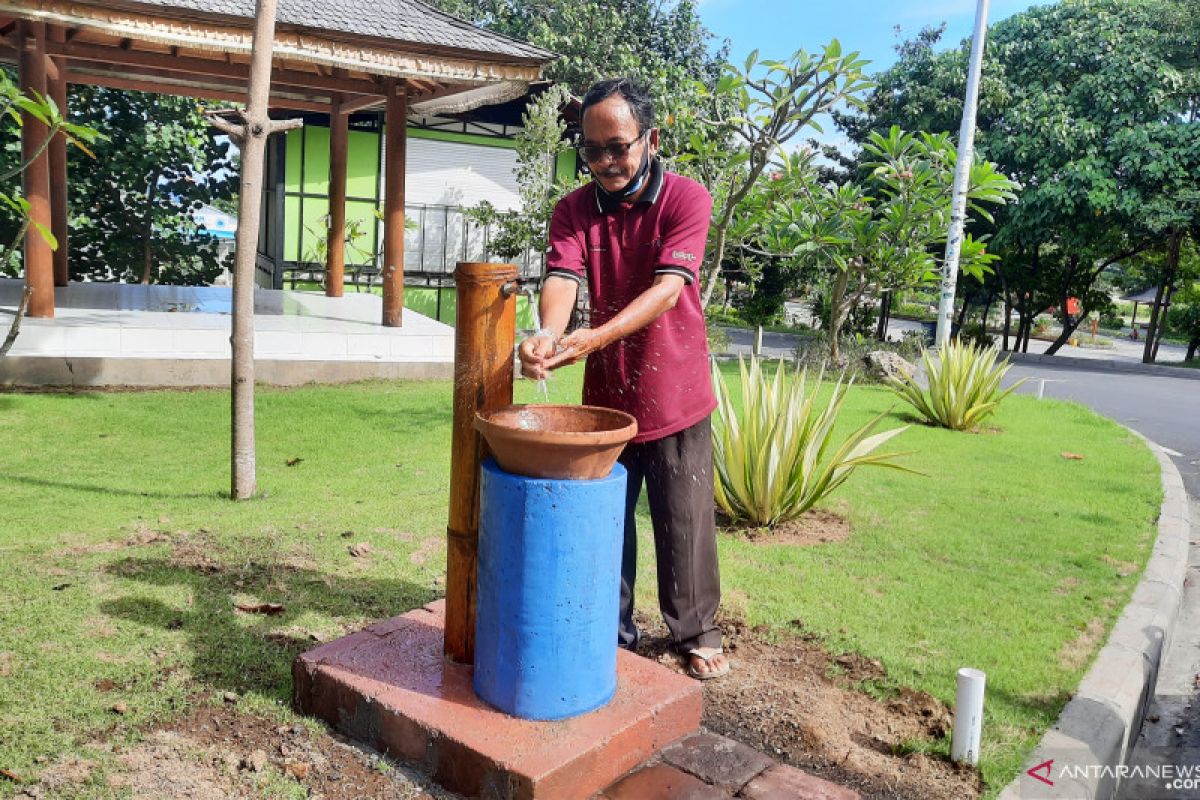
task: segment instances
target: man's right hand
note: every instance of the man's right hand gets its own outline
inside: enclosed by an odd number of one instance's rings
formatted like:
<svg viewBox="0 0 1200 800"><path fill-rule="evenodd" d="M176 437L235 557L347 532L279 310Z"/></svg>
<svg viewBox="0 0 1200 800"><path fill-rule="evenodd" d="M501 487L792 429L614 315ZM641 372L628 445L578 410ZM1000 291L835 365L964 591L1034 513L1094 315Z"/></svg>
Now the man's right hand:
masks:
<svg viewBox="0 0 1200 800"><path fill-rule="evenodd" d="M523 376L534 380L545 380L549 375L549 370L546 366L546 361L556 353L556 338L549 334L538 333L527 338L519 346L518 353L521 363L521 371Z"/></svg>

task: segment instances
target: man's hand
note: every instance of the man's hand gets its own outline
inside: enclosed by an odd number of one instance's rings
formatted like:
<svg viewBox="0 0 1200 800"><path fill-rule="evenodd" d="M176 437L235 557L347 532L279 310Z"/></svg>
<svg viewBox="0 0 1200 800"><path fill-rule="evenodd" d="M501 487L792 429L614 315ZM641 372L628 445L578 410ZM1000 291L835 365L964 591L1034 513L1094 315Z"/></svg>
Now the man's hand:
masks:
<svg viewBox="0 0 1200 800"><path fill-rule="evenodd" d="M576 363L597 350L601 349L606 343L603 336L595 330L590 328L580 328L558 341L558 352L546 360L543 365L548 371Z"/></svg>
<svg viewBox="0 0 1200 800"><path fill-rule="evenodd" d="M556 338L548 332L539 331L524 340L519 347L518 354L522 365L521 370L523 376L535 380L545 380L549 374L549 370L554 368L547 361L556 354Z"/></svg>

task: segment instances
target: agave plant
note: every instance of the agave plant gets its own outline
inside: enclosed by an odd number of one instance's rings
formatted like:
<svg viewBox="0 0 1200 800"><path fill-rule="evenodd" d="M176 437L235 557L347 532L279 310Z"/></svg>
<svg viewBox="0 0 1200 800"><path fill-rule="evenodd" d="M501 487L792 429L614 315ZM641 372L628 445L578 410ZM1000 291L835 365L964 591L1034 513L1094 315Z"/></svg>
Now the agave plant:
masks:
<svg viewBox="0 0 1200 800"><path fill-rule="evenodd" d="M839 380L827 402L817 402L823 373L816 378L808 392L807 370L789 377L782 359L772 377L766 374L759 359L753 357L747 362L739 358L742 402L740 408L733 402L725 378L713 362L713 381L718 401L718 415L714 426L715 496L720 509L732 519L767 526L798 517L846 481L858 466L883 466L912 472L891 460L898 454L874 453L876 449L903 431L907 426L873 434L884 414L879 415L838 443L832 433L850 383Z"/></svg>
<svg viewBox="0 0 1200 800"><path fill-rule="evenodd" d="M891 390L909 403L930 423L955 430L971 429L996 410L999 403L1022 383L1024 379L1005 390L1000 389L1002 379L1011 367L1006 363L997 365L998 350L994 347L981 348L973 344L951 340L937 354L932 350L924 350L921 356L928 388L923 390L914 377L893 378L888 381Z"/></svg>

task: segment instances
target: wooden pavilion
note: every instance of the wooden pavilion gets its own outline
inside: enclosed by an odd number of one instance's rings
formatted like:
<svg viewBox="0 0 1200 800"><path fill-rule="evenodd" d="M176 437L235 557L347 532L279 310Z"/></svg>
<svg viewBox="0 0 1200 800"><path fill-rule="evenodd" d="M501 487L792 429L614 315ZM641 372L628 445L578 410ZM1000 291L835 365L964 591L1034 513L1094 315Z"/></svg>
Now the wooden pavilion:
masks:
<svg viewBox="0 0 1200 800"><path fill-rule="evenodd" d="M385 109L384 238L383 325L399 326L402 322L406 122L410 114L458 113L523 96L553 53L473 26L415 0L280 0L274 46L271 110L330 113L330 217L327 293L336 297L343 291L348 116L370 108ZM255 0L0 0L0 61L18 65L21 89L49 96L65 110L68 84L85 84L243 103L249 76ZM26 170L23 187L35 221L52 230L60 244L55 252L33 231L25 241L25 277L32 291L29 316L54 316L54 287L68 284L67 145L60 135ZM27 159L36 153L46 128L26 115L21 146Z"/></svg>

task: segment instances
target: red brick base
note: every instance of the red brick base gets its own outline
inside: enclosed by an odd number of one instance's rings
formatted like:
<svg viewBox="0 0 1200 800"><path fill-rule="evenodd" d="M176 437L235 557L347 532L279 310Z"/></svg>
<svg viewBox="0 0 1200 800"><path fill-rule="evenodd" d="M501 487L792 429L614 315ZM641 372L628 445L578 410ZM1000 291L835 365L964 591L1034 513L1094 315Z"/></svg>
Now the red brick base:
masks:
<svg viewBox="0 0 1200 800"><path fill-rule="evenodd" d="M702 685L656 663L624 651L618 653L618 693L606 707L576 718L557 722L536 722L512 718L478 700L471 686L471 668L446 662L443 657L444 604L439 601L304 653L293 663L294 703L301 712L317 716L355 740L427 770L439 784L462 795L500 800L582 800L600 791L668 745L698 730L702 707Z"/></svg>

